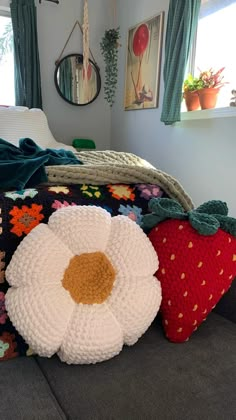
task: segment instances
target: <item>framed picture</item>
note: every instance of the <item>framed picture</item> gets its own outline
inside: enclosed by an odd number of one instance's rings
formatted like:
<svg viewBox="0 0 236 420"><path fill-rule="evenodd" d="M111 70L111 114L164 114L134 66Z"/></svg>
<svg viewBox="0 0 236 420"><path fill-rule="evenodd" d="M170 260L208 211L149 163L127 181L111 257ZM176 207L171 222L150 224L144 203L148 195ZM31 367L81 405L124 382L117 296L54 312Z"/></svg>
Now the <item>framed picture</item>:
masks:
<svg viewBox="0 0 236 420"><path fill-rule="evenodd" d="M161 52L163 33L164 12L162 12L157 15L136 25L128 30L126 64L125 85L124 106L125 110L137 110L154 108L158 107L159 93L159 83L161 64Z"/></svg>

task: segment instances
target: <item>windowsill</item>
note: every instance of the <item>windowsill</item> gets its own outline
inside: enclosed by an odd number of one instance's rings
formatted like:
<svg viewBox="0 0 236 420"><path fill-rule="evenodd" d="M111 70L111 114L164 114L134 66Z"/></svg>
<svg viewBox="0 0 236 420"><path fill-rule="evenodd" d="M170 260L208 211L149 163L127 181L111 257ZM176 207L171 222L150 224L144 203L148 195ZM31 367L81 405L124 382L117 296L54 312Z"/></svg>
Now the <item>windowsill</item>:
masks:
<svg viewBox="0 0 236 420"><path fill-rule="evenodd" d="M192 111L188 112L181 112L181 121L193 120L210 119L219 118L232 117L236 117L236 107L224 107L222 108L217 108L205 110Z"/></svg>

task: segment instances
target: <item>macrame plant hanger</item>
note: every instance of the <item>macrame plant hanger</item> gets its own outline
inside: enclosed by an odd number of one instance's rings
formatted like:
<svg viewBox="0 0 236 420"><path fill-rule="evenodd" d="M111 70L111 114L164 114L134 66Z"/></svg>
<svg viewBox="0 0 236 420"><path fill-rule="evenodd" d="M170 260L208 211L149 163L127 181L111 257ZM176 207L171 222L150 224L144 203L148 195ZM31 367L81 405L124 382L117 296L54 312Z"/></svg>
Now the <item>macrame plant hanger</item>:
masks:
<svg viewBox="0 0 236 420"><path fill-rule="evenodd" d="M80 30L82 35L83 35L83 28L79 21L80 20L76 20L76 21L70 33L62 50L58 58L55 63L57 66L60 61L68 44L75 29L78 26ZM98 67L95 59L89 46L88 50L92 59L92 60L96 65Z"/></svg>
<svg viewBox="0 0 236 420"><path fill-rule="evenodd" d="M114 28L117 29L117 13L116 0L112 0L113 2L113 14Z"/></svg>

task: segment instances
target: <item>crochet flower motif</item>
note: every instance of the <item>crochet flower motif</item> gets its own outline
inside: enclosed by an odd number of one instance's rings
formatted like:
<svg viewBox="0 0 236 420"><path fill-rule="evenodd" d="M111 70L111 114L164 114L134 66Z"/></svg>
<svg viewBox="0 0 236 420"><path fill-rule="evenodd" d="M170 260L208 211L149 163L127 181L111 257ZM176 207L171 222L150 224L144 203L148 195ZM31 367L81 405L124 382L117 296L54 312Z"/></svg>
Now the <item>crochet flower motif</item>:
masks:
<svg viewBox="0 0 236 420"><path fill-rule="evenodd" d="M69 363L94 363L108 359L118 354L124 344L133 345L149 326L155 317L161 302L160 282L153 276L158 267L158 258L149 240L140 227L125 216L112 217L106 210L95 206L72 206L55 211L49 219L48 225L40 224L20 243L6 271L6 277L11 286L6 295L6 307L11 321L33 351L48 358L57 352L62 361Z"/></svg>
<svg viewBox="0 0 236 420"><path fill-rule="evenodd" d="M0 324L5 324L7 317L8 317L5 309L5 294L2 292L0 292Z"/></svg>
<svg viewBox="0 0 236 420"><path fill-rule="evenodd" d="M6 352L9 348L9 344L4 342L0 339L0 359L4 359L2 358L4 357Z"/></svg>
<svg viewBox="0 0 236 420"><path fill-rule="evenodd" d="M18 353L14 350L16 350L17 345L14 340L15 340L15 335L7 332L4 332L0 338L0 359L1 361L13 358L17 356L18 356Z"/></svg>
<svg viewBox="0 0 236 420"><path fill-rule="evenodd" d="M135 222L140 225L142 221L142 209L137 207L138 206L132 206L126 205L128 206L120 205L118 212L128 217Z"/></svg>
<svg viewBox="0 0 236 420"><path fill-rule="evenodd" d="M54 201L51 207L54 209L58 210L58 209L70 206L75 206L76 204L72 202L73 203L68 203L68 202L64 200L65 201L61 202L58 200L54 200Z"/></svg>
<svg viewBox="0 0 236 420"><path fill-rule="evenodd" d="M48 188L49 193L50 192L54 192L54 193L58 194L62 193L67 195L67 193L68 195L70 191L68 187L64 186L52 186Z"/></svg>
<svg viewBox="0 0 236 420"><path fill-rule="evenodd" d="M32 204L32 206L30 207L23 205L21 209L15 206L13 208L9 213L9 214L14 217L9 222L15 226L11 229L11 232L15 234L19 237L23 235L23 233L27 234L36 226L37 226L44 217L44 216L40 213L42 209L42 205Z"/></svg>
<svg viewBox="0 0 236 420"><path fill-rule="evenodd" d="M7 192L5 193L5 197L9 198L13 200L22 199L22 200L28 197L30 198L34 198L38 193L39 192L35 189L27 189L18 191L11 192Z"/></svg>
<svg viewBox="0 0 236 420"><path fill-rule="evenodd" d="M162 196L163 194L163 192L159 186L155 184L138 184L137 187L141 192L140 196L148 200L152 198L157 198Z"/></svg>
<svg viewBox="0 0 236 420"><path fill-rule="evenodd" d="M89 185L83 185L81 188L82 194L88 197L89 198L96 198L98 199L102 197L102 194L99 188L100 187Z"/></svg>
<svg viewBox="0 0 236 420"><path fill-rule="evenodd" d="M128 200L134 201L135 197L135 194L133 193L134 189L129 187L128 185L120 184L116 184L114 185L108 185L107 187L110 193L112 193L112 196L118 200L120 200L122 199L127 201Z"/></svg>

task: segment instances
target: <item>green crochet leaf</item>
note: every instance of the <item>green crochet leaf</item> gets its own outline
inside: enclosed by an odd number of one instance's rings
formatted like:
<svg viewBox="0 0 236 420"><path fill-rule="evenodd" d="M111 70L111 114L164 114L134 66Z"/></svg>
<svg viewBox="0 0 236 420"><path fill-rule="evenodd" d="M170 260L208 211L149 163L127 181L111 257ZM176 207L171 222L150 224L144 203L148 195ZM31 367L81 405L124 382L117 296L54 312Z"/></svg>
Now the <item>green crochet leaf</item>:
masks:
<svg viewBox="0 0 236 420"><path fill-rule="evenodd" d="M196 210L199 213L203 213L215 215L216 214L226 216L228 215L228 207L226 203L218 200L211 200L199 206Z"/></svg>
<svg viewBox="0 0 236 420"><path fill-rule="evenodd" d="M235 237L236 237L236 219L231 217L226 216L222 216L217 214L218 215L213 215L216 217L220 224L220 228L226 232L230 234Z"/></svg>
<svg viewBox="0 0 236 420"><path fill-rule="evenodd" d="M191 211L189 214L189 221L192 227L201 235L207 236L214 235L218 230L220 226L220 223L214 216L203 213L199 213L195 211Z"/></svg>
<svg viewBox="0 0 236 420"><path fill-rule="evenodd" d="M163 218L162 220L169 218L179 219L182 220L187 218L186 213L185 213L183 208L177 201L167 198L155 198L150 200L149 205L149 209L157 215Z"/></svg>
<svg viewBox="0 0 236 420"><path fill-rule="evenodd" d="M149 209L153 212L144 216L142 222L142 228L146 231L148 231L161 222L167 219L176 219L183 220L188 218L187 214L182 207L178 202L172 199L166 198L152 198L149 203Z"/></svg>
<svg viewBox="0 0 236 420"><path fill-rule="evenodd" d="M144 216L142 222L142 226L144 230L150 230L159 223L167 219L188 220L191 225L199 234L207 236L215 234L218 230L220 228L226 232L236 237L236 219L227 216L228 214L228 209L227 204L218 200L212 200L203 204L196 209L189 212L185 212L181 205L175 200L167 198L152 198L149 203L149 208L152 213Z"/></svg>
<svg viewBox="0 0 236 420"><path fill-rule="evenodd" d="M164 217L159 216L153 213L152 214L148 214L143 217L142 221L141 226L145 231L148 230L148 231L152 229L153 227L158 225L161 222L167 219Z"/></svg>

